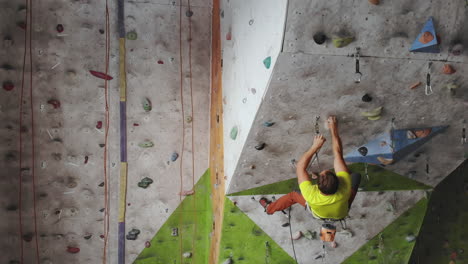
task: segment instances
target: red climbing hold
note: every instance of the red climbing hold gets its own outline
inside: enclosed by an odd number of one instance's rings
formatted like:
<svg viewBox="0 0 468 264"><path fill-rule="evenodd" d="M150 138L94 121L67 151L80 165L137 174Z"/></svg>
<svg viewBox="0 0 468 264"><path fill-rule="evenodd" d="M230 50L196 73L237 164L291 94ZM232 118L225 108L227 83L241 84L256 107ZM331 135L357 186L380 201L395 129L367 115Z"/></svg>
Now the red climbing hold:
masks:
<svg viewBox="0 0 468 264"><path fill-rule="evenodd" d="M100 238L104 239L105 236L104 235L100 235Z"/></svg>
<svg viewBox="0 0 468 264"><path fill-rule="evenodd" d="M52 105L54 108L55 109L61 108L60 107L61 105L59 101L55 99L50 99L47 103Z"/></svg>
<svg viewBox="0 0 468 264"><path fill-rule="evenodd" d="M147 248L151 247L151 243L148 241L145 242L145 247Z"/></svg>
<svg viewBox="0 0 468 264"><path fill-rule="evenodd" d="M226 34L226 40L232 40L232 35L230 31Z"/></svg>
<svg viewBox="0 0 468 264"><path fill-rule="evenodd" d="M4 83L3 81L3 89L7 91L12 91L10 90L14 89L14 85L13 83L9 81L5 81Z"/></svg>
<svg viewBox="0 0 468 264"><path fill-rule="evenodd" d="M62 33L64 30L64 26L62 24L58 24L56 27L56 29L58 33Z"/></svg>
<svg viewBox="0 0 468 264"><path fill-rule="evenodd" d="M165 63L161 60L158 60L157 63L159 64L163 64Z"/></svg>
<svg viewBox="0 0 468 264"><path fill-rule="evenodd" d="M133 126L139 126L139 124L138 123L134 123Z"/></svg>
<svg viewBox="0 0 468 264"><path fill-rule="evenodd" d="M74 254L76 254L76 253L80 252L80 248L74 247L72 247L68 246L67 248L67 252Z"/></svg>
<svg viewBox="0 0 468 264"><path fill-rule="evenodd" d="M90 69L90 73L94 76L98 78L100 78L106 80L111 80L114 78L104 73L91 70Z"/></svg>
<svg viewBox="0 0 468 264"><path fill-rule="evenodd" d="M102 123L103 125L102 121L98 121L96 125L97 130L98 129L101 129L102 127Z"/></svg>
<svg viewBox="0 0 468 264"><path fill-rule="evenodd" d="M26 26L27 27L25 22L23 21L21 21L17 23L17 26L24 30L26 30Z"/></svg>

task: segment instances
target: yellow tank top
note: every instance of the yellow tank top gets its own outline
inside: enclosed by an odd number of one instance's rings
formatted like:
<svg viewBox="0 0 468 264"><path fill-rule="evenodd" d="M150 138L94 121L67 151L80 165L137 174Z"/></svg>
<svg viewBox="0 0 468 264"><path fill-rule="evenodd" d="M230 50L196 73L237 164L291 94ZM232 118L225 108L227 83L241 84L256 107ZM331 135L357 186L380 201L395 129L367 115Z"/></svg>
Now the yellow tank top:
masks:
<svg viewBox="0 0 468 264"><path fill-rule="evenodd" d="M300 184L300 189L303 196L307 202L313 213L320 218L324 218L341 219L347 216L348 212L348 201L350 197L351 193L351 178L348 172L341 171L341 172L336 173L339 181L338 189L336 193L331 195L325 195L320 192L318 185L314 184L310 181L305 181Z"/></svg>

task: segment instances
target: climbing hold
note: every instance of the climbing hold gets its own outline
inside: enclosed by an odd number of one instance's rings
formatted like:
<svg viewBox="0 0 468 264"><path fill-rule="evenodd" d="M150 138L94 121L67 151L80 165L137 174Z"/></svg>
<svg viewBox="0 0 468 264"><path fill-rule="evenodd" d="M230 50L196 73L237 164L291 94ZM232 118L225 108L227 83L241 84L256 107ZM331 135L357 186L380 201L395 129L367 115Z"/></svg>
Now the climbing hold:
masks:
<svg viewBox="0 0 468 264"><path fill-rule="evenodd" d="M187 116L186 118L186 122L189 123L191 123L193 120L191 116Z"/></svg>
<svg viewBox="0 0 468 264"><path fill-rule="evenodd" d="M368 120L375 121L380 119L382 117L380 116L375 116L373 117L368 117Z"/></svg>
<svg viewBox="0 0 468 264"><path fill-rule="evenodd" d="M88 234L84 236L85 241L86 240L89 240L92 236L92 234Z"/></svg>
<svg viewBox="0 0 468 264"><path fill-rule="evenodd" d="M368 94L367 93L362 97L362 101L365 102L371 102L373 98Z"/></svg>
<svg viewBox="0 0 468 264"><path fill-rule="evenodd" d="M15 205L8 205L6 208L7 211L15 211L19 208Z"/></svg>
<svg viewBox="0 0 468 264"><path fill-rule="evenodd" d="M14 84L10 81L4 81L3 84L3 89L7 91L10 91L14 89Z"/></svg>
<svg viewBox="0 0 468 264"><path fill-rule="evenodd" d="M336 48L340 48L344 47L348 45L356 39L353 37L336 37L332 39L333 44Z"/></svg>
<svg viewBox="0 0 468 264"><path fill-rule="evenodd" d="M463 45L461 44L456 44L452 47L451 51L452 55L457 56L461 55L463 51Z"/></svg>
<svg viewBox="0 0 468 264"><path fill-rule="evenodd" d="M102 208L98 211L103 212L105 211L105 208Z"/></svg>
<svg viewBox="0 0 468 264"><path fill-rule="evenodd" d="M154 146L154 143L152 141L146 140L138 144L139 147L144 148L149 148Z"/></svg>
<svg viewBox="0 0 468 264"><path fill-rule="evenodd" d="M368 152L368 149L364 146L363 146L359 148L358 151L362 156L366 156Z"/></svg>
<svg viewBox="0 0 468 264"><path fill-rule="evenodd" d="M104 148L105 146L105 144L101 143L100 142L99 147Z"/></svg>
<svg viewBox="0 0 468 264"><path fill-rule="evenodd" d="M255 146L255 149L261 151L259 150L263 150L265 148L266 144L267 143L260 143L259 145Z"/></svg>
<svg viewBox="0 0 468 264"><path fill-rule="evenodd" d="M136 240L139 234L140 234L140 230L136 229L132 229L131 232L130 230L126 236L126 239L129 240Z"/></svg>
<svg viewBox="0 0 468 264"><path fill-rule="evenodd" d="M105 32L103 29L99 29L99 33L102 34L106 33Z"/></svg>
<svg viewBox="0 0 468 264"><path fill-rule="evenodd" d="M229 28L229 30L226 34L226 40L230 41L231 39L232 41L232 37L231 28Z"/></svg>
<svg viewBox="0 0 468 264"><path fill-rule="evenodd" d="M90 157L86 156L85 155L84 164L87 164L89 159L89 158Z"/></svg>
<svg viewBox="0 0 468 264"><path fill-rule="evenodd" d="M137 123L133 123L134 128L135 127L139 126L139 124Z"/></svg>
<svg viewBox="0 0 468 264"><path fill-rule="evenodd" d="M22 29L25 30L26 28L26 23L23 21L18 21L16 25Z"/></svg>
<svg viewBox="0 0 468 264"><path fill-rule="evenodd" d="M421 32L413 43L409 51L416 52L440 53L439 45L439 42L435 36L436 36L435 28L434 26L433 19L431 16L426 22Z"/></svg>
<svg viewBox="0 0 468 264"><path fill-rule="evenodd" d="M382 111L383 107L379 107L374 109L373 109L369 111L362 112L361 115L365 117L368 117L369 120L376 120L375 118L379 119Z"/></svg>
<svg viewBox="0 0 468 264"><path fill-rule="evenodd" d="M239 127L235 126L233 127L232 128L230 133L230 137L232 140L236 140L238 133L238 128Z"/></svg>
<svg viewBox="0 0 468 264"><path fill-rule="evenodd" d="M151 242L150 241L146 241L145 244L145 248L147 248L151 247Z"/></svg>
<svg viewBox="0 0 468 264"><path fill-rule="evenodd" d="M288 227L290 225L287 221L286 223L282 224L282 227Z"/></svg>
<svg viewBox="0 0 468 264"><path fill-rule="evenodd" d="M293 240L297 240L301 238L303 234L301 233L303 232L299 231L295 233L292 238Z"/></svg>
<svg viewBox="0 0 468 264"><path fill-rule="evenodd" d="M313 35L313 39L316 44L321 45L326 42L327 38L327 37L323 32L319 32Z"/></svg>
<svg viewBox="0 0 468 264"><path fill-rule="evenodd" d="M333 248L337 248L338 245L334 240L331 244L332 249Z"/></svg>
<svg viewBox="0 0 468 264"><path fill-rule="evenodd" d="M97 121L96 126L97 129L101 129L103 124L103 122L101 121Z"/></svg>
<svg viewBox="0 0 468 264"><path fill-rule="evenodd" d="M126 36L128 40L136 40L138 36L136 32L135 31L132 31L128 32Z"/></svg>
<svg viewBox="0 0 468 264"><path fill-rule="evenodd" d="M250 19L249 21L249 25L253 25L254 23L254 19Z"/></svg>
<svg viewBox="0 0 468 264"><path fill-rule="evenodd" d="M190 252L184 252L183 255L184 258L190 258L192 255L192 253Z"/></svg>
<svg viewBox="0 0 468 264"><path fill-rule="evenodd" d="M50 99L47 103L52 105L54 109L56 109L60 108L61 105L59 101L55 99Z"/></svg>
<svg viewBox="0 0 468 264"><path fill-rule="evenodd" d="M192 17L194 13L192 10L187 10L186 13L187 18L188 17Z"/></svg>
<svg viewBox="0 0 468 264"><path fill-rule="evenodd" d="M434 35L431 32L427 31L423 33L422 33L418 40L420 40L418 41L424 44L426 44L430 42L434 39Z"/></svg>
<svg viewBox="0 0 468 264"><path fill-rule="evenodd" d="M158 60L157 63L159 64L163 64L165 63L161 60Z"/></svg>
<svg viewBox="0 0 468 264"><path fill-rule="evenodd" d="M22 236L22 237L25 242L31 242L33 238L33 234L31 233L27 233Z"/></svg>
<svg viewBox="0 0 468 264"><path fill-rule="evenodd" d="M369 3L376 5L379 5L380 1L378 0L369 0Z"/></svg>
<svg viewBox="0 0 468 264"><path fill-rule="evenodd" d="M179 193L179 194L183 196L189 196L194 194L196 192L193 190L186 190Z"/></svg>
<svg viewBox="0 0 468 264"><path fill-rule="evenodd" d="M171 156L171 161L174 162L178 159L179 156L178 153L174 152Z"/></svg>
<svg viewBox="0 0 468 264"><path fill-rule="evenodd" d="M416 238L414 235L410 234L411 235L407 235L405 239L406 239L407 242L413 242Z"/></svg>
<svg viewBox="0 0 468 264"><path fill-rule="evenodd" d="M452 74L456 72L456 70L449 64L445 64L443 68L443 73L446 74Z"/></svg>
<svg viewBox="0 0 468 264"><path fill-rule="evenodd" d="M138 187L140 187L144 189L146 189L149 185L153 183L153 180L147 177L143 178L138 184Z"/></svg>
<svg viewBox="0 0 468 264"><path fill-rule="evenodd" d="M413 89L414 89L421 85L422 84L419 80L419 82L414 83L408 88Z"/></svg>
<svg viewBox="0 0 468 264"><path fill-rule="evenodd" d="M58 33L62 33L64 30L64 26L62 24L58 24L56 27L56 29Z"/></svg>
<svg viewBox="0 0 468 264"><path fill-rule="evenodd" d="M262 124L266 127L270 127L274 125L275 123L276 122L272 122L266 121Z"/></svg>
<svg viewBox="0 0 468 264"><path fill-rule="evenodd" d="M223 263L224 264L232 264L233 262L231 258L226 259Z"/></svg>
<svg viewBox="0 0 468 264"><path fill-rule="evenodd" d="M263 60L263 63L266 69L269 69L271 65L271 56L268 57Z"/></svg>
<svg viewBox="0 0 468 264"><path fill-rule="evenodd" d="M385 165L389 165L393 164L394 160L392 159L387 159L379 156L378 158L377 156L377 160L382 164Z"/></svg>
<svg viewBox="0 0 468 264"><path fill-rule="evenodd" d="M91 70L89 72L94 76L101 79L107 80L111 80L114 78L112 77L111 76L104 73Z"/></svg>
<svg viewBox="0 0 468 264"><path fill-rule="evenodd" d="M171 231L171 236L175 236L173 237L178 236L178 228L172 228Z"/></svg>
<svg viewBox="0 0 468 264"><path fill-rule="evenodd" d="M104 187L105 183L103 182L102 182L97 186L102 187Z"/></svg>
<svg viewBox="0 0 468 264"><path fill-rule="evenodd" d="M317 232L316 231L312 232L309 230L307 230L304 234L303 232L304 237L308 239L309 240L311 240L316 239L317 235Z"/></svg>
<svg viewBox="0 0 468 264"><path fill-rule="evenodd" d="M80 253L80 248L76 247L72 247L68 246L67 248L67 252L74 254L78 253L79 251Z"/></svg>
<svg viewBox="0 0 468 264"><path fill-rule="evenodd" d="M151 101L147 98L144 98L142 103L144 111L147 112L151 111L152 109L152 105Z"/></svg>
<svg viewBox="0 0 468 264"><path fill-rule="evenodd" d="M73 70L68 70L66 73L68 77L72 78L76 77L76 72Z"/></svg>

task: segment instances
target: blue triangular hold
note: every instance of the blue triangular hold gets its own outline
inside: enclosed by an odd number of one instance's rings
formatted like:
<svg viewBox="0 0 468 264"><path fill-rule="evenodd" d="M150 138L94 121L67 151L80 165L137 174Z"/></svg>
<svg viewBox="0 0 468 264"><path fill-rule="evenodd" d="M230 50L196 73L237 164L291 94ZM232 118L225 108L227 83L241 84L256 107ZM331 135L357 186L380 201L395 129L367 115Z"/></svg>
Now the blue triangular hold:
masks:
<svg viewBox="0 0 468 264"><path fill-rule="evenodd" d="M410 49L410 51L415 52L438 53L440 52L438 45L437 35L436 34L432 17L430 17L425 24L419 35L418 35L416 39L413 43ZM428 32L432 34L434 38L433 40L425 44L424 44L419 41L420 37L426 32Z"/></svg>
<svg viewBox="0 0 468 264"><path fill-rule="evenodd" d="M388 161L389 163L393 163L401 159L418 148L434 136L439 133L443 132L448 126L435 126L437 127L423 128L417 128L393 130L390 132L384 133L379 135L368 143L363 146L367 149L367 153L364 157L358 149L352 151L345 156L345 160L349 162L361 162L375 164L382 164L382 161ZM420 133L428 129L430 129L430 133L423 137L416 137L415 132L420 131ZM409 138L409 135L413 135L414 138Z"/></svg>

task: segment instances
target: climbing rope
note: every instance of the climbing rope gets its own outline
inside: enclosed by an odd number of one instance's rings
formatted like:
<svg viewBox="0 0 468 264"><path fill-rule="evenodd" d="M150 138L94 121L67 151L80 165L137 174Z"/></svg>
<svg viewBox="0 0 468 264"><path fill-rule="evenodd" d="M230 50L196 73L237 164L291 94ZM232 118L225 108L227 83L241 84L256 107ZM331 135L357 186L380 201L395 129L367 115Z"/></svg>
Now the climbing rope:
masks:
<svg viewBox="0 0 468 264"><path fill-rule="evenodd" d="M107 264L107 250L109 231L110 220L109 207L109 192L110 192L108 176L108 165L107 161L108 151L108 138L110 121L109 114L109 107L108 80L109 79L105 78L105 84L104 88L105 92L105 131L104 154L104 161L103 165L104 175L104 225L104 237L103 260L103 264ZM106 28L105 47L106 51L105 60L105 74L108 75L109 71L110 47L110 24L108 4L108 0L106 0L105 7L105 18Z"/></svg>
<svg viewBox="0 0 468 264"><path fill-rule="evenodd" d="M194 158L195 148L194 142L195 132L195 128L194 105L193 93L192 70L192 22L191 18L192 14L190 0L188 0L188 8L189 32L189 79L190 91L191 111L192 123L191 121L192 126L191 137L191 146L192 150L191 154L192 168L192 180L193 200L193 211L194 227L192 241L192 255L193 263L196 263L195 252L195 241L197 229L197 208L195 186L195 162Z"/></svg>
<svg viewBox="0 0 468 264"><path fill-rule="evenodd" d="M23 221L22 212L23 208L22 199L22 177L23 155L23 140L22 136L23 118L23 105L25 81L26 61L27 54L29 53L29 62L30 70L29 79L30 93L29 91L30 101L31 123L31 164L32 162L31 171L32 182L33 202L33 213L34 227L35 245L36 263L39 263L39 249L38 242L37 221L36 198L35 160L34 126L33 97L33 91L32 42L32 14L33 10L32 1L26 0L26 5L25 24L23 61L22 70L22 77L19 107L19 181L18 204L19 216L20 252L20 263L24 264L23 233Z"/></svg>
<svg viewBox="0 0 468 264"><path fill-rule="evenodd" d="M291 212L292 206L290 206L288 212L288 222L290 234L290 238L292 246L294 257L296 264L298 263L296 254L295 249L294 242L292 234L291 217Z"/></svg>

